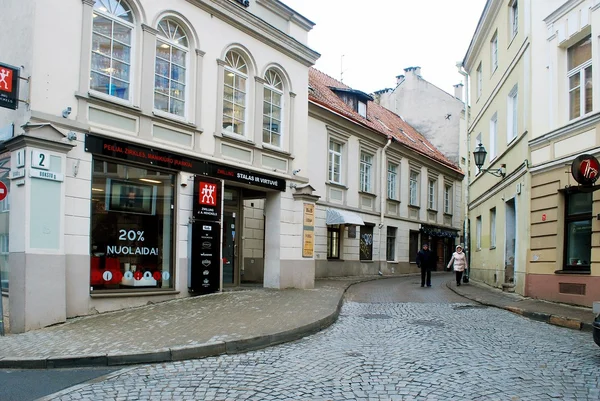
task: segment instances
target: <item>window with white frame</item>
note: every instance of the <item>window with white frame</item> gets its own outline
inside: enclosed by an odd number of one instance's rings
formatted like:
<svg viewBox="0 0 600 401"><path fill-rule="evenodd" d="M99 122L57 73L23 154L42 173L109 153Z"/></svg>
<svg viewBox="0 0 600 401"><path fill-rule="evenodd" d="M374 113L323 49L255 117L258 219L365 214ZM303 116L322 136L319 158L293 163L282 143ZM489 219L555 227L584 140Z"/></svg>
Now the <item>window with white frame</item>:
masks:
<svg viewBox="0 0 600 401"><path fill-rule="evenodd" d="M419 187L419 173L415 171L411 171L410 174L409 198L409 204L412 206L418 206L419 196L418 197Z"/></svg>
<svg viewBox="0 0 600 401"><path fill-rule="evenodd" d="M497 113L495 113L492 117L490 121L490 130L489 135L490 137L489 142L490 140L489 147L489 160L491 161L496 158L497 154L496 142L497 140Z"/></svg>
<svg viewBox="0 0 600 401"><path fill-rule="evenodd" d="M386 245L386 260L389 261L394 261L396 257L395 256L395 248L397 232L397 228L388 226L387 228Z"/></svg>
<svg viewBox="0 0 600 401"><path fill-rule="evenodd" d="M154 109L182 117L185 117L186 107L186 84L188 51L188 40L184 29L175 21L167 18L160 21L158 25L158 32L156 46L155 81L154 98Z"/></svg>
<svg viewBox="0 0 600 401"><path fill-rule="evenodd" d="M494 34L490 43L491 59L491 72L493 73L498 67L498 37L497 30Z"/></svg>
<svg viewBox="0 0 600 401"><path fill-rule="evenodd" d="M444 189L444 213L447 214L452 214L452 196L453 190L452 185L445 184Z"/></svg>
<svg viewBox="0 0 600 401"><path fill-rule="evenodd" d="M481 216L477 216L476 221L476 249L479 250L481 249L481 245L482 225L482 220Z"/></svg>
<svg viewBox="0 0 600 401"><path fill-rule="evenodd" d="M482 63L480 63L476 70L477 86L477 97L478 99L481 97L482 93L483 78L482 67Z"/></svg>
<svg viewBox="0 0 600 401"><path fill-rule="evenodd" d="M428 208L431 210L437 210L436 204L437 192L437 181L433 179L429 179L428 184Z"/></svg>
<svg viewBox="0 0 600 401"><path fill-rule="evenodd" d="M224 84L223 111L223 120L222 127L224 131L232 132L241 135L245 135L246 110L247 104L247 90L248 68L247 63L240 53L232 50L227 53L225 59Z"/></svg>
<svg viewBox="0 0 600 401"><path fill-rule="evenodd" d="M518 136L518 87L519 86L515 85L508 95L507 114L507 143L509 143Z"/></svg>
<svg viewBox="0 0 600 401"><path fill-rule="evenodd" d="M516 35L518 31L518 0L513 0L510 4L510 26L511 38L515 36L517 36Z"/></svg>
<svg viewBox="0 0 600 401"><path fill-rule="evenodd" d="M342 155L343 145L331 139L329 142L328 175L328 178L330 182L338 184L342 184L341 170L342 164Z"/></svg>
<svg viewBox="0 0 600 401"><path fill-rule="evenodd" d="M283 118L283 81L280 75L277 71L270 69L265 75L264 97L263 110L263 143L277 147L281 147L282 124Z"/></svg>
<svg viewBox="0 0 600 401"><path fill-rule="evenodd" d="M495 207L491 209L490 210L490 247L495 249L496 245L496 209Z"/></svg>
<svg viewBox="0 0 600 401"><path fill-rule="evenodd" d="M372 192L372 172L373 156L365 152L361 152L360 159L360 191L365 192Z"/></svg>
<svg viewBox="0 0 600 401"><path fill-rule="evenodd" d="M574 119L579 117L592 111L592 47L591 36L588 36L576 44L570 47L567 52L568 63L569 97L569 118Z"/></svg>
<svg viewBox="0 0 600 401"><path fill-rule="evenodd" d="M132 45L134 25L134 20L131 8L123 0L98 0L94 3L92 30L92 46L90 80L90 89L104 94L126 100L130 100L131 69L132 57Z"/></svg>
<svg viewBox="0 0 600 401"><path fill-rule="evenodd" d="M387 176L387 193L388 199L394 200L398 199L397 193L398 165L392 163L388 163Z"/></svg>

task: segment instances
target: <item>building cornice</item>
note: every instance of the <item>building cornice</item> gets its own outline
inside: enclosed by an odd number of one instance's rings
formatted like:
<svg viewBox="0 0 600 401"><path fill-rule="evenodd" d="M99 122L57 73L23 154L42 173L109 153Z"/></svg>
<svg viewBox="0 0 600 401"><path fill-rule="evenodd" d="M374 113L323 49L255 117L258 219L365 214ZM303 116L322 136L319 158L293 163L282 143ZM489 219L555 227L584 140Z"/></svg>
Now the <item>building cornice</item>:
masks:
<svg viewBox="0 0 600 401"><path fill-rule="evenodd" d="M320 54L256 16L244 9L229 0L186 0L190 3L205 11L215 17L238 29L249 36L254 38L262 42L304 65L309 67L315 64Z"/></svg>
<svg viewBox="0 0 600 401"><path fill-rule="evenodd" d="M567 14L578 5L586 1L587 0L568 0L549 15L549 16L544 19L544 22L549 25L555 22Z"/></svg>
<svg viewBox="0 0 600 401"><path fill-rule="evenodd" d="M463 64L466 70L470 71L470 67L473 62L473 56L479 54L484 43L488 35L495 23L503 2L502 0L488 0L485 6L470 44L463 60Z"/></svg>
<svg viewBox="0 0 600 401"><path fill-rule="evenodd" d="M315 26L315 23L306 18L295 11L281 2L276 0L256 0L256 3L260 4L274 12L274 13L287 20L296 23L308 32Z"/></svg>
<svg viewBox="0 0 600 401"><path fill-rule="evenodd" d="M570 164L577 157L583 153L578 153L576 154L570 155L559 159L555 159L545 163L536 166L529 169L532 175L542 173L555 168L558 166L564 166ZM584 152L587 154L596 155L600 155L600 147L594 147L596 148L589 149Z"/></svg>
<svg viewBox="0 0 600 401"><path fill-rule="evenodd" d="M575 131L579 131L597 124L600 122L600 112L596 112L585 118L570 123L529 141L529 146L532 148L548 144Z"/></svg>
<svg viewBox="0 0 600 401"><path fill-rule="evenodd" d="M513 184L517 181L527 173L528 169L524 162L520 167L520 168L514 171L509 175L501 182L499 184L492 187L488 190L485 190L482 194L469 203L468 208L470 210L475 208L491 198L492 198L509 186Z"/></svg>

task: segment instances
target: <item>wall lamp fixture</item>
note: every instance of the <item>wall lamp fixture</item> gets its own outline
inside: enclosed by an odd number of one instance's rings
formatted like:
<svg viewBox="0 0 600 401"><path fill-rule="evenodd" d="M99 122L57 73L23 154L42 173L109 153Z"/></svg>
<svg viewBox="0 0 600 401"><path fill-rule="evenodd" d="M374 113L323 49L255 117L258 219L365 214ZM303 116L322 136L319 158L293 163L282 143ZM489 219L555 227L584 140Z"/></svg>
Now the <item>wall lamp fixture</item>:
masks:
<svg viewBox="0 0 600 401"><path fill-rule="evenodd" d="M483 169L482 167L484 164L487 152L482 144L480 143L473 153L475 164L480 171L489 173L495 176L504 178L506 175L505 169L506 165L503 163L499 169Z"/></svg>

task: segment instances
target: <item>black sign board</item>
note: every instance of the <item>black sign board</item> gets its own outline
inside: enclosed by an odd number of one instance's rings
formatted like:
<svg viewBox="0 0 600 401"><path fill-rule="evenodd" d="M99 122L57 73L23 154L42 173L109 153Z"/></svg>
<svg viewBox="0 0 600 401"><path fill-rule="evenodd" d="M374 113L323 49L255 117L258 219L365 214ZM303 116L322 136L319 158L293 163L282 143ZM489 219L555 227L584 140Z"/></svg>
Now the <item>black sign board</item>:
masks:
<svg viewBox="0 0 600 401"><path fill-rule="evenodd" d="M220 285L221 239L221 224L218 222L212 222L196 221L192 226L192 239L190 261L190 270L189 289L192 293L201 295L219 291Z"/></svg>
<svg viewBox="0 0 600 401"><path fill-rule="evenodd" d="M138 145L107 138L90 135L86 135L85 148L87 152L139 163L181 171L211 177L282 191L286 191L286 181L281 178L219 164L192 158Z"/></svg>
<svg viewBox="0 0 600 401"><path fill-rule="evenodd" d="M600 176L600 164L597 159L593 156L588 154L584 154L575 158L571 166L571 171L572 175L577 182L582 185L593 185L597 181Z"/></svg>
<svg viewBox="0 0 600 401"><path fill-rule="evenodd" d="M193 214L195 220L208 221L216 222L221 221L222 187L222 181L220 180L204 176L194 176L194 183Z"/></svg>
<svg viewBox="0 0 600 401"><path fill-rule="evenodd" d="M18 108L19 82L19 68L0 63L0 107L16 110Z"/></svg>

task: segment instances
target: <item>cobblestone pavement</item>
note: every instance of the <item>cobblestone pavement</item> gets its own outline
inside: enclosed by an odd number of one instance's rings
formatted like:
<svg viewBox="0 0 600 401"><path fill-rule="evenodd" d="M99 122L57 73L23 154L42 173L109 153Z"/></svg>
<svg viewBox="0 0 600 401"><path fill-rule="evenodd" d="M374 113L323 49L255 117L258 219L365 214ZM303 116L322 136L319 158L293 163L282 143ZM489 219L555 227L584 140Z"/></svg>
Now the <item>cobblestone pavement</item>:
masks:
<svg viewBox="0 0 600 401"><path fill-rule="evenodd" d="M181 362L141 366L118 371L100 381L74 387L44 399L76 400L372 400L600 400L600 351L589 339L589 334L537 322L509 312L465 301L440 284L448 279L435 280L432 288L420 288L412 276L359 284L350 288L338 322L323 332L295 342L252 352Z"/></svg>

